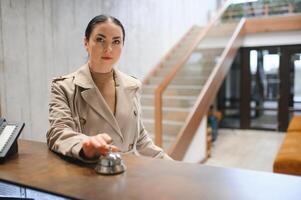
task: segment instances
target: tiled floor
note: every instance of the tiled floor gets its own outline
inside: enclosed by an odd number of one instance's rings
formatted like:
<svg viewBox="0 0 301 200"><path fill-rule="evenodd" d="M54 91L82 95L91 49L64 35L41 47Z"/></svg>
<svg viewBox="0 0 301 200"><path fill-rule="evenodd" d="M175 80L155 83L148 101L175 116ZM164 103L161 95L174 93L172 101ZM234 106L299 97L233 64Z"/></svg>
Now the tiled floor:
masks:
<svg viewBox="0 0 301 200"><path fill-rule="evenodd" d="M281 132L263 131L247 130L231 129L220 129L218 138L213 144L211 157L207 160L206 165L221 166L226 167L247 169L263 171L272 172L273 162L276 155L285 135L285 134Z"/></svg>

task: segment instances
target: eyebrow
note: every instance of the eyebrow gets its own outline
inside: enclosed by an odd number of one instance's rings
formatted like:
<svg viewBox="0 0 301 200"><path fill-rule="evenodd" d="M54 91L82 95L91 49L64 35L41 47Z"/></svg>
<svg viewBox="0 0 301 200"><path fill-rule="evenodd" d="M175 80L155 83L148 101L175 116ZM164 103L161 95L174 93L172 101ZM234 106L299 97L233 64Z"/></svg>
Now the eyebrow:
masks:
<svg viewBox="0 0 301 200"><path fill-rule="evenodd" d="M96 35L103 37L104 38L106 38L106 36L102 34L99 33L99 34ZM117 36L113 37L113 39L121 39L121 37L120 36Z"/></svg>

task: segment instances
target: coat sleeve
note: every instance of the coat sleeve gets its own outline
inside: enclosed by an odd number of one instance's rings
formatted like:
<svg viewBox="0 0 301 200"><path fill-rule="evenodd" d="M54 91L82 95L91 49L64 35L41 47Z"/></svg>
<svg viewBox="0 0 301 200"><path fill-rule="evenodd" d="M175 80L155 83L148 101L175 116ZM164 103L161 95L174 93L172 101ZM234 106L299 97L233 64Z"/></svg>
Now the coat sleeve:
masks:
<svg viewBox="0 0 301 200"><path fill-rule="evenodd" d="M68 97L66 92L66 88L63 85L63 81L53 81L52 83L51 90L49 108L49 119L50 127L46 135L48 147L52 150L63 155L71 157L76 158L85 162L90 162L80 156L80 151L82 148L82 144L83 140L87 138L88 136L79 132L74 119L70 108L70 104L68 101Z"/></svg>
<svg viewBox="0 0 301 200"><path fill-rule="evenodd" d="M140 93L140 89L138 93L137 91L137 106L139 110L138 119L138 123L139 129L138 127L139 135L139 136L136 144L138 152L142 155L158 158L161 158L167 160L172 160L172 158L167 155L161 148L155 145L150 137L143 124L141 116L141 108L140 97L141 99Z"/></svg>
<svg viewBox="0 0 301 200"><path fill-rule="evenodd" d="M140 154L157 158L161 158L167 160L172 160L172 158L167 155L161 148L155 145L150 137L147 132L143 125L142 121L140 120L141 131L137 142L137 150L138 150Z"/></svg>

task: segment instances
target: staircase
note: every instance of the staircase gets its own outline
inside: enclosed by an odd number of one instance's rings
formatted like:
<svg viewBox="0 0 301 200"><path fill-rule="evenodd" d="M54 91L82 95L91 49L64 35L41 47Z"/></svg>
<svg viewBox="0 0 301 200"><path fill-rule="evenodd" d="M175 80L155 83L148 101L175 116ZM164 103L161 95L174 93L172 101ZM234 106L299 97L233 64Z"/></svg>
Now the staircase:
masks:
<svg viewBox="0 0 301 200"><path fill-rule="evenodd" d="M183 126L203 87L217 62L219 57L224 49L225 45L224 43L228 41L237 25L236 21L235 23L222 24L212 27L207 33L205 38L201 41L196 49L192 53L189 58L181 68L166 89L163 95L163 123L163 148L167 151L177 136L180 130ZM163 64L161 68L157 69L153 76L148 79L147 84L143 84L143 89L141 101L142 103L142 113L145 127L153 138L154 136L155 128L154 107L154 97L155 90L165 77L187 52L192 43L194 42L202 31L201 27L194 26L191 30L190 33L185 36L180 43L181 45L177 46Z"/></svg>
<svg viewBox="0 0 301 200"><path fill-rule="evenodd" d="M204 137L206 131L203 126L199 132L199 125L206 115L210 106L214 100L219 88L228 72L238 50L241 46L245 35L257 33L292 31L301 30L301 15L288 15L274 16L270 17L268 12L267 17L248 19L241 17L239 21L226 18L222 16L232 1L226 1L216 14L204 28L194 26L169 52L149 74L144 80L142 96L142 104L144 123L146 128L159 146L162 146L171 157L177 160L182 160L189 149L191 143L196 135ZM206 147L205 142L199 145Z"/></svg>

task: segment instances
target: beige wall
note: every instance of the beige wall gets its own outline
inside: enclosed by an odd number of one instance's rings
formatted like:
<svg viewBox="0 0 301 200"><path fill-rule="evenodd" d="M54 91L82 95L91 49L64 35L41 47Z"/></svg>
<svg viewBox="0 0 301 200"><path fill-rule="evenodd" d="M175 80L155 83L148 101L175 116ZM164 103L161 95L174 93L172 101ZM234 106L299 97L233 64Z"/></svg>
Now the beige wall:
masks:
<svg viewBox="0 0 301 200"><path fill-rule="evenodd" d="M74 70L87 61L87 56L83 46L83 37L85 28L89 20L97 14L103 13L115 16L123 22L126 30L126 41L124 51L118 67L123 71L142 79L145 75L180 37L194 24L204 25L207 21L208 11L215 9L215 1L183 0L106 0L100 1L91 0L0 0L0 102L1 107L0 114L10 121L24 121L27 125L22 134L23 138L45 141L45 134L48 127L48 104L49 88L52 77L68 73Z"/></svg>

